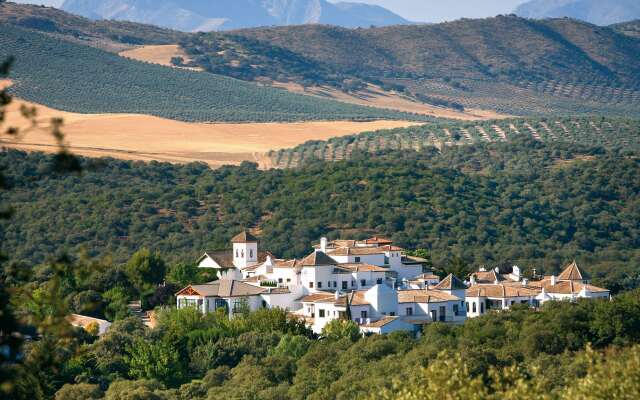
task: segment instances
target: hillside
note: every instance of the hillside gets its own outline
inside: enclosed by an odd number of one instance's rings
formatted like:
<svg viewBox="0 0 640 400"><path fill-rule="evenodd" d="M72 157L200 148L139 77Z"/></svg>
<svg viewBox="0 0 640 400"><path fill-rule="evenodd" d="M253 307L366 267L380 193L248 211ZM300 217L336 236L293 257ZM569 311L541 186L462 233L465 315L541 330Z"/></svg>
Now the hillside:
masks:
<svg viewBox="0 0 640 400"><path fill-rule="evenodd" d="M623 34L636 38L640 39L640 19L632 21L613 25L611 27L615 30Z"/></svg>
<svg viewBox="0 0 640 400"><path fill-rule="evenodd" d="M154 26L128 22L114 21L93 21L86 18L74 15L55 8L11 3L0 3L0 25L13 25L39 31L63 39L72 41L79 44L85 44L111 51L118 52L136 45L148 44L152 45L171 44L176 43L184 38L186 34Z"/></svg>
<svg viewBox="0 0 640 400"><path fill-rule="evenodd" d="M134 61L88 46L82 46L46 35L18 28L2 25L0 29L0 59L12 55L18 59L11 74L15 84L11 91L21 98L65 111L84 113L137 113L188 121L266 122L271 121L403 119L424 120L428 117L348 104L306 96L292 94L285 91L259 86L220 76L187 71Z"/></svg>
<svg viewBox="0 0 640 400"><path fill-rule="evenodd" d="M567 17L581 20L599 25L610 25L640 18L640 3L635 0L531 0L517 7L515 13L519 16L538 19Z"/></svg>
<svg viewBox="0 0 640 400"><path fill-rule="evenodd" d="M193 32L261 26L310 24L321 23L349 27L367 27L371 25L387 25L408 23L403 18L381 7L363 4L345 3L334 4L324 0L299 0L295 1L279 0L219 0L214 3L206 0L188 0L184 1L162 0L151 2L142 0L67 0L60 7L66 11L95 19L106 19L123 20L148 23L179 30Z"/></svg>
<svg viewBox="0 0 640 400"><path fill-rule="evenodd" d="M353 154L366 153L372 154L392 150L420 150L433 147L443 149L453 146L475 145L489 143L518 141L524 138L547 143L570 143L587 146L595 146L617 151L640 153L640 120L633 120L618 118L589 118L563 117L565 118L517 119L448 123L431 123L408 128L365 133L355 136L343 136L324 141L312 141L291 149L283 149L269 153L273 166L280 168L298 167L317 160L338 161L352 158Z"/></svg>
<svg viewBox="0 0 640 400"><path fill-rule="evenodd" d="M512 142L453 147L441 153L428 149L421 152L393 152L377 157L359 157L349 162L317 163L298 169L258 171L251 164L212 170L201 164L178 166L156 163L148 164L106 160L80 175L47 176L50 157L35 153L30 155L11 151L0 154L0 164L16 187L3 195L3 201L14 206L16 213L10 224L3 223L3 246L17 260L41 261L59 251L86 249L90 255L113 255L116 260L125 260L142 246L157 250L171 261L193 261L205 249L223 248L234 233L244 226L259 228L263 246L284 257L303 256L320 235L358 237L377 234L391 237L399 246L431 249L435 264L444 267L453 254L461 255L465 261L476 265L510 261L520 265L555 266L575 257L596 270L614 260L619 272L624 266L634 268L640 246L640 228L636 216L640 198L640 165L637 158L628 158L599 149L564 143L544 144L525 138ZM44 242L39 232L48 232Z"/></svg>
<svg viewBox="0 0 640 400"><path fill-rule="evenodd" d="M458 102L470 107L492 109L509 114L533 114L606 111L620 114L637 113L640 96L640 41L618 33L612 29L571 20L555 20L535 21L509 16L477 20L463 20L442 24L418 26L397 26L373 29L350 30L327 26L278 27L234 31L233 34L285 49L328 69L370 81L383 81L389 85L398 85L427 98Z"/></svg>

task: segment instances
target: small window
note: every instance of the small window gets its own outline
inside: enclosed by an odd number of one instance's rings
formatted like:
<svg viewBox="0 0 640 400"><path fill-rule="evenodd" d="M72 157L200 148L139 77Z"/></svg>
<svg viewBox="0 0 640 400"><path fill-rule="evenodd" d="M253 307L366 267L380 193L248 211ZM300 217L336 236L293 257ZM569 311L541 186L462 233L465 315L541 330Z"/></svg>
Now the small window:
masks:
<svg viewBox="0 0 640 400"><path fill-rule="evenodd" d="M383 283L383 279L382 278L378 278L377 281L376 281L378 285L379 285Z"/></svg>
<svg viewBox="0 0 640 400"><path fill-rule="evenodd" d="M391 312L390 311L389 316L395 316L396 313L395 312Z"/></svg>
<svg viewBox="0 0 640 400"><path fill-rule="evenodd" d="M314 286L314 282L309 282L309 288L313 288Z"/></svg>
<svg viewBox="0 0 640 400"><path fill-rule="evenodd" d="M235 254L236 258L240 257L239 256L239 251L240 250L236 249Z"/></svg>
<svg viewBox="0 0 640 400"><path fill-rule="evenodd" d="M325 316L325 311L324 309L320 309L319 311L318 309L318 314L320 318L324 318Z"/></svg>
<svg viewBox="0 0 640 400"><path fill-rule="evenodd" d="M466 309L469 310L469 304L467 301L466 305Z"/></svg>
<svg viewBox="0 0 640 400"><path fill-rule="evenodd" d="M480 303L480 312L481 314L484 313L484 303Z"/></svg>
<svg viewBox="0 0 640 400"><path fill-rule="evenodd" d="M361 261L361 257L355 257L355 262L358 263Z"/></svg>
<svg viewBox="0 0 640 400"><path fill-rule="evenodd" d="M262 308L267 308L267 302L264 300L262 300Z"/></svg>
<svg viewBox="0 0 640 400"><path fill-rule="evenodd" d="M362 311L361 312L361 318L366 319L367 317L367 312L368 311L364 310Z"/></svg>
<svg viewBox="0 0 640 400"><path fill-rule="evenodd" d="M290 280L292 279L288 278L286 280L288 283L292 281Z"/></svg>
<svg viewBox="0 0 640 400"><path fill-rule="evenodd" d="M329 280L327 283L327 288L331 288L332 286L331 287L331 283Z"/></svg>
<svg viewBox="0 0 640 400"><path fill-rule="evenodd" d="M318 282L317 284L317 288L320 289L322 288L322 282Z"/></svg>
<svg viewBox="0 0 640 400"><path fill-rule="evenodd" d="M244 250L241 250L241 257L244 258L245 256Z"/></svg>
<svg viewBox="0 0 640 400"><path fill-rule="evenodd" d="M278 278L278 283L283 283L283 278Z"/></svg>
<svg viewBox="0 0 640 400"><path fill-rule="evenodd" d="M333 281L333 287L336 288L337 288L337 281Z"/></svg>
<svg viewBox="0 0 640 400"><path fill-rule="evenodd" d="M346 281L342 281L341 286L343 290L347 290L348 288L348 282Z"/></svg>
<svg viewBox="0 0 640 400"><path fill-rule="evenodd" d="M361 286L366 286L366 280L362 279L360 282Z"/></svg>
<svg viewBox="0 0 640 400"><path fill-rule="evenodd" d="M355 287L355 284L356 282L352 280L351 283L351 287Z"/></svg>
<svg viewBox="0 0 640 400"><path fill-rule="evenodd" d="M477 311L476 303L474 303L476 302L472 303L473 309L473 313L476 313Z"/></svg>
<svg viewBox="0 0 640 400"><path fill-rule="evenodd" d="M413 308L409 307L407 308L406 309L406 315L409 316L413 315Z"/></svg>
<svg viewBox="0 0 640 400"><path fill-rule="evenodd" d="M249 254L250 254L250 258L253 258L253 251L251 248Z"/></svg>

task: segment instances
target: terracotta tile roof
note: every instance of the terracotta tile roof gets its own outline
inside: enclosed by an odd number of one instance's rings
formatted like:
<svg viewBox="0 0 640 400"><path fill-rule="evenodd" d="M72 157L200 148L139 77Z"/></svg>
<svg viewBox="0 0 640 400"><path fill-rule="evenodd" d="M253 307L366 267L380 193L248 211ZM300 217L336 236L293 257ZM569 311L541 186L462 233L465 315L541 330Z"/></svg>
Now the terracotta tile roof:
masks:
<svg viewBox="0 0 640 400"><path fill-rule="evenodd" d="M439 284L434 287L434 289L444 290L448 290L467 289L467 286L459 279L452 274L450 274L442 280Z"/></svg>
<svg viewBox="0 0 640 400"><path fill-rule="evenodd" d="M435 279L440 280L439 276L436 275L432 273L423 273L416 278L416 280L433 280Z"/></svg>
<svg viewBox="0 0 640 400"><path fill-rule="evenodd" d="M330 249L327 252L328 254L334 256L342 256L355 255L353 256L361 255L384 254L385 250L379 247L340 247L342 248Z"/></svg>
<svg viewBox="0 0 640 400"><path fill-rule="evenodd" d="M300 302L309 303L331 303L337 306L346 306L347 302L347 295L352 306L369 305L364 296L366 291L355 291L348 294L340 295L338 299L335 298L335 293L327 292L317 293L306 296L299 300Z"/></svg>
<svg viewBox="0 0 640 400"><path fill-rule="evenodd" d="M503 277L499 274L496 273L494 269L489 271L481 271L475 272L470 275L475 276L477 284L478 283L493 283L497 280L498 281L502 281Z"/></svg>
<svg viewBox="0 0 640 400"><path fill-rule="evenodd" d="M561 280L556 281L556 285L551 285L551 280L545 280L539 281L533 281L529 282L529 286L536 288L539 292L543 287L547 293L564 294L579 294L582 289L585 288L589 291L595 293L602 293L609 292L609 290L588 284L584 284L578 281L569 280L559 281Z"/></svg>
<svg viewBox="0 0 640 400"><path fill-rule="evenodd" d="M391 240L383 237L379 237L375 236L374 237L364 240L365 243L368 244L389 245L393 243L393 241Z"/></svg>
<svg viewBox="0 0 640 400"><path fill-rule="evenodd" d="M178 292L175 296L184 295L197 295L205 297L238 297L256 295L266 292L267 289L259 287L239 281L231 280L221 280L210 284L198 285L190 285Z"/></svg>
<svg viewBox="0 0 640 400"><path fill-rule="evenodd" d="M558 276L558 280L573 280L580 281L584 280L583 275L575 260L566 267L562 273Z"/></svg>
<svg viewBox="0 0 640 400"><path fill-rule="evenodd" d="M501 284L482 284L482 283L473 286L466 290L466 297L489 297L498 298L521 297L534 297L541 293L539 289L524 286L520 283L515 285Z"/></svg>
<svg viewBox="0 0 640 400"><path fill-rule="evenodd" d="M433 303L451 301L457 301L462 300L456 296L451 295L445 292L434 290L414 289L416 290L402 290L398 291L398 303Z"/></svg>
<svg viewBox="0 0 640 400"><path fill-rule="evenodd" d="M254 243L258 242L258 239L246 230L244 230L238 234L231 239L232 244L233 243Z"/></svg>
<svg viewBox="0 0 640 400"><path fill-rule="evenodd" d="M398 319L400 317L396 316L385 316L377 321L366 324L361 325L361 327L368 328L380 328Z"/></svg>
<svg viewBox="0 0 640 400"><path fill-rule="evenodd" d="M269 279L264 275L256 275L242 280L242 282L255 282L267 280Z"/></svg>
<svg viewBox="0 0 640 400"><path fill-rule="evenodd" d="M338 263L326 254L320 251L315 251L300 261L302 266L312 266L333 265L337 265Z"/></svg>
<svg viewBox="0 0 640 400"><path fill-rule="evenodd" d="M277 259L278 260L273 260L274 267L277 268L294 268L299 267L301 263L299 260L293 259L289 260L285 260Z"/></svg>
<svg viewBox="0 0 640 400"><path fill-rule="evenodd" d="M363 272L388 272L390 269L369 264L361 263L341 263L334 269L334 273L342 273Z"/></svg>

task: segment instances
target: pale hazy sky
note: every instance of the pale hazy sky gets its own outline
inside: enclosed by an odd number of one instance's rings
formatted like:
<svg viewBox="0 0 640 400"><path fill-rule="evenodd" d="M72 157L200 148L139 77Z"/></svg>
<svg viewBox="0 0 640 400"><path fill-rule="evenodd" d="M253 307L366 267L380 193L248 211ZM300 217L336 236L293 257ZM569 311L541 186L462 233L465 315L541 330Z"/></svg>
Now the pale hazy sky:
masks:
<svg viewBox="0 0 640 400"><path fill-rule="evenodd" d="M341 0L343 1L356 2L380 5L398 14L411 21L424 22L439 22L458 19L463 17L472 18L479 18L511 13L518 5L528 0ZM328 0L334 2L336 2L340 0Z"/></svg>
<svg viewBox="0 0 640 400"><path fill-rule="evenodd" d="M499 14L507 14L513 11L516 6L528 0L328 0L333 2L342 1L357 2L380 5L389 9L409 20L419 22L438 22L458 19L463 17L472 18L478 18L492 16ZM58 6L65 0L13 0L19 2L25 2Z"/></svg>

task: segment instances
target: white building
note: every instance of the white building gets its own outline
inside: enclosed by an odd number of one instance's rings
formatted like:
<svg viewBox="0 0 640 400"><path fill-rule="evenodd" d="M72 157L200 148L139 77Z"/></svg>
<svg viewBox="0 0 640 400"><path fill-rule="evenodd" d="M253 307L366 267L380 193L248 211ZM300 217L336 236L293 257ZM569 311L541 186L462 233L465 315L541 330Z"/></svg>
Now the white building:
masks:
<svg viewBox="0 0 640 400"><path fill-rule="evenodd" d="M489 271L481 270L471 275L471 286L466 292L468 317L476 317L482 315L492 310L507 310L516 304L526 304L533 307L537 307L548 301L555 300L561 300L576 301L581 298L592 299L607 299L611 296L609 290L590 285L574 260L563 271L559 276L546 276L539 280L529 280L522 277L519 268L514 267L514 271L508 274L500 274L497 269Z"/></svg>

